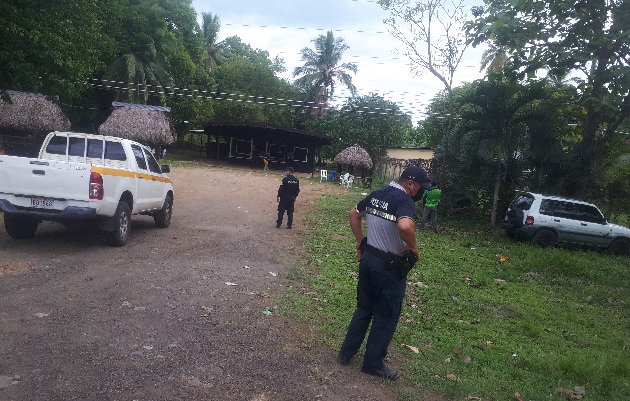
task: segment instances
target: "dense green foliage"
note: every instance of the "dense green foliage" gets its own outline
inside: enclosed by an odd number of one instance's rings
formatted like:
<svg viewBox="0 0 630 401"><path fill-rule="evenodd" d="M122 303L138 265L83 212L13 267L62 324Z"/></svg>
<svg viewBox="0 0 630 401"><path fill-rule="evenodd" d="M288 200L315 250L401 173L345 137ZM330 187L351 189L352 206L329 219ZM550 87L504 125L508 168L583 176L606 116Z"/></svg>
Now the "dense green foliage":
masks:
<svg viewBox="0 0 630 401"><path fill-rule="evenodd" d="M98 4L90 0L80 0L69 2L57 0L0 1L0 41L2 48L0 55L0 89L20 89L38 91L48 94L75 97L87 87L86 79L94 71L102 67L115 52L115 44L112 38L102 33L103 21Z"/></svg>
<svg viewBox="0 0 630 401"><path fill-rule="evenodd" d="M323 117L311 121L309 129L333 139L332 145L323 147L321 156L326 159L332 159L345 148L356 143L363 147L372 157L374 162L379 157L385 156L387 147L399 146L405 134L411 130L411 121L409 117L403 114L395 103L388 101L376 94L371 94L367 96L358 96L348 99L339 110L332 110Z"/></svg>
<svg viewBox="0 0 630 401"><path fill-rule="evenodd" d="M575 194L588 193L588 187L581 178L593 174L592 167L603 160L606 143L619 139L618 128L630 115L630 2L622 0L601 0L577 2L486 0L488 6L469 27L474 45L488 40L507 50L510 56L510 71L520 78L533 77L543 71L555 79L562 78L572 73L579 93L574 100L583 110L584 116L579 122L582 140L580 145L572 148L572 162L565 171L565 191Z"/></svg>
<svg viewBox="0 0 630 401"><path fill-rule="evenodd" d="M99 3L89 0L79 0L68 4L57 1L30 0L22 2L1 2L0 7L0 40L4 47L0 55L0 89L13 89L60 96L62 106L78 129L96 126L103 121L103 113L91 109L107 110L112 100L171 106L173 110L171 117L175 122L184 120L204 122L214 118L221 121L242 122L262 122L293 127L296 113L294 107L271 107L268 101L258 102L254 97L300 98L299 91L276 75L284 70L283 60L270 57L269 52L252 48L235 36L217 43L220 24L218 17L208 14L203 16L203 27L199 27L191 0L105 0ZM233 94L241 98L228 100L221 92Z"/></svg>
<svg viewBox="0 0 630 401"><path fill-rule="evenodd" d="M527 243L515 242L476 219L441 218L441 233L418 232L421 260L408 279L407 293L400 322L388 356L390 366L402 372L403 378L396 385L399 400L414 400L425 391L446 395L449 399L460 400L470 396L486 400L512 400L517 392L526 400L563 400L557 389L584 387L588 401L629 400L630 348L628 336L630 321L627 310L630 273L626 257L619 257L600 252L571 249L542 249ZM310 251L311 268L307 271L296 270L291 278L296 281L292 287L301 291L290 294L285 306L290 314L316 327L323 342L335 352L341 344L355 305L357 270L357 262L354 257L354 239L347 223L347 211L363 196L352 190L347 196L323 196L307 220L309 228L305 241ZM348 369L359 369L361 361L361 351ZM418 348L417 354L407 346Z"/></svg>
<svg viewBox="0 0 630 401"><path fill-rule="evenodd" d="M453 94L456 123L448 133L451 151L448 155L448 168L440 172L439 176L446 188L444 201L446 205L471 204L488 215L504 210L515 189L529 188L534 191L568 195L573 188L567 184L567 176L575 175L579 168L573 156L581 144L580 130L576 123L584 117L583 109L575 104L578 89L566 84L553 85L546 80L514 81L508 74L492 73L487 79L469 83L455 89ZM623 188L628 186L628 176L623 174L623 164L627 163L630 147L618 139L606 145L603 158L598 159L598 170L589 180L588 188L581 197L596 202L606 209L621 211L620 206L625 205ZM440 150L444 142L446 120L441 117L449 108L447 94L441 93L434 98L429 106L431 116L424 120L417 129L418 140L438 149L436 157L445 158ZM609 168L617 172L609 174Z"/></svg>
<svg viewBox="0 0 630 401"><path fill-rule="evenodd" d="M628 146L621 143L629 131L630 100L629 33L628 1L612 0L572 3L488 0L486 9L475 8L477 19L468 24L473 44L488 42L492 44L483 61L494 71L485 80L452 87L452 78L467 42L459 29L465 14L461 4L449 15L447 2L408 0L378 2L393 13L387 24L398 39L411 48L402 52L419 61L415 68L433 69L446 88L428 105L427 118L414 128L399 106L378 94L358 95L351 80L358 67L342 59L349 46L330 31L313 39L314 48L304 47L301 52L304 65L294 70L294 83L278 77L285 69L283 60L262 49L255 49L235 35L219 41L220 17L203 12L200 27L191 0L79 0L68 2L57 0L0 1L0 90L13 89L60 97L60 104L76 130L94 131L107 116L113 100L170 106L170 118L182 138L190 123L218 122L259 123L310 130L332 139L332 145L321 150L321 156L328 161L344 148L355 143L368 150L375 162L391 146L434 146L442 168L433 172L445 190L445 205L458 205L462 199L485 212L501 210L515 187L592 199L614 214L628 209ZM435 39L431 58L420 51L437 21L447 24L449 34ZM347 86L355 96L339 106L327 103L337 84ZM403 26L416 23L417 35L405 36ZM545 85L531 75L545 73Z"/></svg>

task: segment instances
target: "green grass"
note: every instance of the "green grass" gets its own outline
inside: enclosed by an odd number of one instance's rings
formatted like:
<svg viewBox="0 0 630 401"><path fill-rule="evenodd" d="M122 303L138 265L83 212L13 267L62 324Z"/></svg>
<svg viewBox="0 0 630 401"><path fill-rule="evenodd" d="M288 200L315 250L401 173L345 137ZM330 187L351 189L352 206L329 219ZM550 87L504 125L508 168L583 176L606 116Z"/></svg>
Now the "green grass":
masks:
<svg viewBox="0 0 630 401"><path fill-rule="evenodd" d="M501 232L490 228L486 222L441 217L442 233L418 232L421 259L409 276L407 293L399 325L390 349L396 360L394 367L403 373L398 400L416 399L414 395L429 390L459 401L470 395L487 400L512 400L516 391L526 400L563 400L555 391L559 388L585 387L587 401L630 400L630 316L628 309L630 258L583 250L542 249L526 243L511 241ZM291 287L307 289L288 293L285 307L299 320L316 324L324 343L338 349L354 309L358 265L354 257L354 240L347 222L347 211L362 197L359 190L351 191L346 195L324 195L305 221L312 229L305 239L310 255L312 269L295 270L290 278L297 283ZM413 353L402 344L418 347L420 354Z"/></svg>

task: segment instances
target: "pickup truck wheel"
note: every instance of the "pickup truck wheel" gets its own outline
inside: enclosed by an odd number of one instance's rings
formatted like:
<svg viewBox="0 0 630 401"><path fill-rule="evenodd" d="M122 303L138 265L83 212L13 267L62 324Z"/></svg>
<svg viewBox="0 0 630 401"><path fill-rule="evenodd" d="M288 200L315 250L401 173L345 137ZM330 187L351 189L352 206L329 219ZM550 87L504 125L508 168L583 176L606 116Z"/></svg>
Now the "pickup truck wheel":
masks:
<svg viewBox="0 0 630 401"><path fill-rule="evenodd" d="M541 229L537 231L532 240L533 243L541 247L549 247L554 246L557 242L557 237L555 233L551 230L547 229Z"/></svg>
<svg viewBox="0 0 630 401"><path fill-rule="evenodd" d="M608 252L618 255L630 255L630 240L622 238L616 238L608 247Z"/></svg>
<svg viewBox="0 0 630 401"><path fill-rule="evenodd" d="M161 210L154 214L155 225L160 228L167 228L170 224L171 217L172 213L173 199L171 195L167 193L163 206Z"/></svg>
<svg viewBox="0 0 630 401"><path fill-rule="evenodd" d="M125 245L129 237L131 229L131 210L129 206L126 202L121 201L118 205L117 209L113 218L114 220L114 231L106 233L107 244L114 246L121 246Z"/></svg>
<svg viewBox="0 0 630 401"><path fill-rule="evenodd" d="M39 225L39 220L28 216L9 213L4 213L4 223L6 231L13 239L25 239L33 237Z"/></svg>

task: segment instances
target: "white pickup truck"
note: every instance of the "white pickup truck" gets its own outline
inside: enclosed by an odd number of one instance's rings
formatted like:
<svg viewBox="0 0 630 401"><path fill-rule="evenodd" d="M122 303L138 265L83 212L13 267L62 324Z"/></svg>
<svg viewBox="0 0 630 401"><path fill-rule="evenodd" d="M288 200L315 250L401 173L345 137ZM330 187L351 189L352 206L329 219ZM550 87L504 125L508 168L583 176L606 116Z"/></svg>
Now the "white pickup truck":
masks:
<svg viewBox="0 0 630 401"><path fill-rule="evenodd" d="M12 238L20 239L33 237L41 221L55 221L70 227L94 223L105 232L107 241L110 245L121 246L126 244L131 230L131 215L142 214L153 216L157 227L166 228L170 225L174 196L172 182L165 173L171 172L167 165L160 167L149 148L131 140L114 137L72 132L52 132L44 139L38 159L0 155L0 211L4 213L4 224L7 232Z"/></svg>

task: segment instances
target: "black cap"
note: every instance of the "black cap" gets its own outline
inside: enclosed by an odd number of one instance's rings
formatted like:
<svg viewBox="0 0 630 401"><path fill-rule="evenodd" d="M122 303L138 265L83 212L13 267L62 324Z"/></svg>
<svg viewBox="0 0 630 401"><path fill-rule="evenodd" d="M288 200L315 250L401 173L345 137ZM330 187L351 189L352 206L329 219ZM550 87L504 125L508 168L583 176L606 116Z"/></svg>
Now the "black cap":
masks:
<svg viewBox="0 0 630 401"><path fill-rule="evenodd" d="M286 167L286 171L294 172L294 168L292 167Z"/></svg>
<svg viewBox="0 0 630 401"><path fill-rule="evenodd" d="M400 178L405 179L412 180L418 183L424 188L428 190L432 189L427 173L424 169L418 166L413 165L406 168L402 173Z"/></svg>

